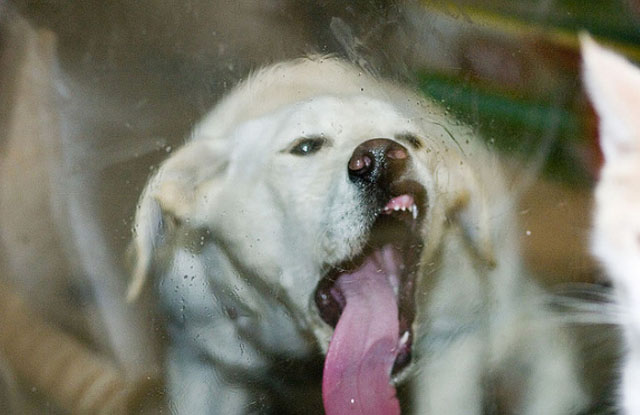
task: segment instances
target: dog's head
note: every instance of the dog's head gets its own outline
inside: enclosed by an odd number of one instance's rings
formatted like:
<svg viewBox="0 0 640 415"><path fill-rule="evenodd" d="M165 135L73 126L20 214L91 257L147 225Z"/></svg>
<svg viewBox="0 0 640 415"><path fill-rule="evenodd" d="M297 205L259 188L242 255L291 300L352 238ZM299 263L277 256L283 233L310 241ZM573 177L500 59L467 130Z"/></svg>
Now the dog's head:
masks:
<svg viewBox="0 0 640 415"><path fill-rule="evenodd" d="M421 267L437 250L445 228L460 223L474 253L488 260L491 255L484 198L469 159L480 155L467 130L450 122L440 108L410 92L384 82L334 59L311 59L280 65L261 71L236 89L198 128L193 139L165 162L144 192L137 215L135 244L137 259L131 295L137 294L168 221L209 230L214 240L231 251L238 262L269 284L283 287L296 311L303 314L324 348L341 317L353 293L341 280L353 279L370 280L372 273L385 273L385 286L374 293L389 292L373 302L391 300L396 326L381 328L397 332L398 342L394 356L396 371L410 361L412 327L415 311L416 287L421 284ZM373 313L375 307L362 306Z"/></svg>

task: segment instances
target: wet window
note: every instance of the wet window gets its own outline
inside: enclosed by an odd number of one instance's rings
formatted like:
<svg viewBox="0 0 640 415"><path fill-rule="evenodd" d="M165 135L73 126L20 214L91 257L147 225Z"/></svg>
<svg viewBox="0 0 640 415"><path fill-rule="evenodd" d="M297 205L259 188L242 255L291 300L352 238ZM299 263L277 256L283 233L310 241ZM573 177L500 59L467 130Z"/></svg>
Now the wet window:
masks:
<svg viewBox="0 0 640 415"><path fill-rule="evenodd" d="M607 413L618 406L618 369L623 349L609 269L593 256L594 191L604 160L598 139L602 124L583 86L581 46L588 38L636 62L640 59L640 6L635 1L396 1L392 0L142 1L133 2L0 0L0 413L342 414L347 413L550 414ZM603 68L617 84L606 89L640 91L640 81ZM623 144L623 152L636 153L635 144ZM634 100L616 106L625 114Z"/></svg>

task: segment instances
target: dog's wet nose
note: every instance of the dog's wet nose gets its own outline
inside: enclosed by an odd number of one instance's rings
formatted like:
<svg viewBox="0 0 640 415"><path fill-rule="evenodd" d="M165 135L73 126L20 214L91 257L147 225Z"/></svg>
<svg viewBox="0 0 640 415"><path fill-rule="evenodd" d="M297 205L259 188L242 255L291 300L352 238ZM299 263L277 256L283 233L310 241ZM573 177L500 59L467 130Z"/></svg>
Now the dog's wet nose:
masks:
<svg viewBox="0 0 640 415"><path fill-rule="evenodd" d="M348 166L349 177L352 182L359 183L382 184L385 182L389 183L395 178L399 177L405 169L408 157L409 157L407 149L400 144L390 139L376 138L364 142L355 149L349 161Z"/></svg>

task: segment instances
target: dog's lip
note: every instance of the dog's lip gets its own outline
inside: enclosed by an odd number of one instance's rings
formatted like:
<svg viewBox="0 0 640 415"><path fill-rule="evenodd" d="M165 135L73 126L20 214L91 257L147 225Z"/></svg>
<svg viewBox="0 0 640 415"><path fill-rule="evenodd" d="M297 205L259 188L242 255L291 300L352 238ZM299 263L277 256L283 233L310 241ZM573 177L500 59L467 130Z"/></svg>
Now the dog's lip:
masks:
<svg viewBox="0 0 640 415"><path fill-rule="evenodd" d="M399 264L403 274L397 279L394 289L396 293L399 312L399 329L398 352L392 373L397 375L411 361L411 349L413 337L412 326L415 314L415 301L414 296L416 274L419 267L419 255L422 245L422 238L419 231L426 207L426 191L423 186L414 181L395 182L390 186L388 197L378 210L377 219L370 233L369 240L360 254L332 267L318 284L315 293L315 300L321 319L331 326L335 328L346 303L341 292L334 286L336 281L341 275L351 272L359 267L365 259L386 243L391 243L402 255L402 262ZM387 236L395 230L400 230L402 237L398 238ZM375 235L377 231L383 235Z"/></svg>

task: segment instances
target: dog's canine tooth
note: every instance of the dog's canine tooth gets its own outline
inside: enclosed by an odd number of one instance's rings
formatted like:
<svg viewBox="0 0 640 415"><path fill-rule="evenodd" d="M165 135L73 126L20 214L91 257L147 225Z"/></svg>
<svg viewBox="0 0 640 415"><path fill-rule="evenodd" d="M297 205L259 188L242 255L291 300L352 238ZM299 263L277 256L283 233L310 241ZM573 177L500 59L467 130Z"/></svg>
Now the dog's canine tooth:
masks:
<svg viewBox="0 0 640 415"><path fill-rule="evenodd" d="M409 338L409 331L405 331L401 337L398 342L398 346L400 347L404 346L407 342Z"/></svg>
<svg viewBox="0 0 640 415"><path fill-rule="evenodd" d="M418 216L418 209L416 204L414 204L411 206L412 216L414 220L416 220Z"/></svg>

